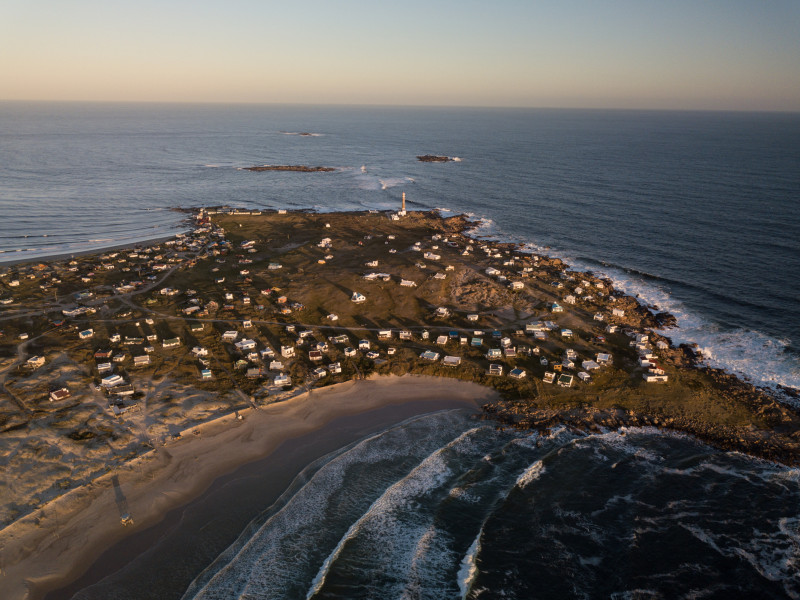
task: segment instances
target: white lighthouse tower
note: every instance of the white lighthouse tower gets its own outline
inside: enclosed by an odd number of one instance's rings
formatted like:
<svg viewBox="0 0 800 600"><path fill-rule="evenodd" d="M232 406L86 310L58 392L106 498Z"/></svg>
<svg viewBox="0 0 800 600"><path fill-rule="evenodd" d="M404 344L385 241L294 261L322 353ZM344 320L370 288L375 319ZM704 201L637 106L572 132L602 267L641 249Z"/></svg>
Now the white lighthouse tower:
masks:
<svg viewBox="0 0 800 600"><path fill-rule="evenodd" d="M399 211L398 215L400 216L404 216L407 214L406 209L406 195L404 191L402 194L402 204L401 211Z"/></svg>

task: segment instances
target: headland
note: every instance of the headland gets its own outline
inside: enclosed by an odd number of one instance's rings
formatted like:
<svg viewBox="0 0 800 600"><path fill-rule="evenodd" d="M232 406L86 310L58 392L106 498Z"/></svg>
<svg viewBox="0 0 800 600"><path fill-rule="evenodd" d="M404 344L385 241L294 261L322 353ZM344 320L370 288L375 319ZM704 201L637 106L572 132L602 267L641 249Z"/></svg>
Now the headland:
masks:
<svg viewBox="0 0 800 600"><path fill-rule="evenodd" d="M704 368L692 347L674 347L662 329L675 322L616 290L611 281L573 270L560 260L469 236L472 223L463 216L444 218L437 213L337 213L200 210L190 232L162 242L98 254L0 267L0 439L4 471L0 523L3 588L25 598L26 580L42 592L79 574L67 555L90 560L110 544L203 491L221 473L269 454L280 440L322 427L331 418L413 399L475 401L500 425L543 430L559 423L587 430L644 424L693 434L716 446L790 464L800 463L800 414L763 391L722 372ZM394 377L408 374L431 376L423 379Z"/></svg>

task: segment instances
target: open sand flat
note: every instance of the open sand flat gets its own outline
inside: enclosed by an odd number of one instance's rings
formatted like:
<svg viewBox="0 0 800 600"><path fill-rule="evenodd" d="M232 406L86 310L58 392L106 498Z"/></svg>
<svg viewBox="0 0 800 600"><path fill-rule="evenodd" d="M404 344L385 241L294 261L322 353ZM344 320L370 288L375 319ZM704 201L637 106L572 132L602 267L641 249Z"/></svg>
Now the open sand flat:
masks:
<svg viewBox="0 0 800 600"><path fill-rule="evenodd" d="M283 442L322 428L332 420L390 405L425 401L423 412L440 409L446 400L449 407L455 402L477 409L480 404L496 399L497 392L474 383L434 377L405 376L376 378L348 382L313 391L260 409L241 412L242 421L231 415L194 428L177 441L161 448L51 502L0 531L0 588L7 599L36 599L81 575L103 551L126 536L159 522L167 511L185 504L208 488L215 479L241 465L267 456ZM129 512L135 524L122 527L120 517Z"/></svg>

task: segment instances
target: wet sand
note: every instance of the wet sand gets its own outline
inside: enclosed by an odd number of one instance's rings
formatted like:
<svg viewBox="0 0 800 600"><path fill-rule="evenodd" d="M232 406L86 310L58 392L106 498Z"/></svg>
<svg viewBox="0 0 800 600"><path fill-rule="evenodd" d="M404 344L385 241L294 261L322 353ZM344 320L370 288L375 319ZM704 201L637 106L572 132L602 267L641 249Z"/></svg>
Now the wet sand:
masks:
<svg viewBox="0 0 800 600"><path fill-rule="evenodd" d="M65 495L0 532L0 586L6 599L64 598L114 573L118 574L97 588L95 598L177 598L196 574L233 541L248 522L275 500L307 464L372 432L380 430L418 414L458 407L473 409L497 396L494 391L471 383L431 377L384 377L335 385L245 414L241 422L230 416L198 427L199 435L187 432L183 439ZM125 528L120 523L120 515L129 511L136 523Z"/></svg>

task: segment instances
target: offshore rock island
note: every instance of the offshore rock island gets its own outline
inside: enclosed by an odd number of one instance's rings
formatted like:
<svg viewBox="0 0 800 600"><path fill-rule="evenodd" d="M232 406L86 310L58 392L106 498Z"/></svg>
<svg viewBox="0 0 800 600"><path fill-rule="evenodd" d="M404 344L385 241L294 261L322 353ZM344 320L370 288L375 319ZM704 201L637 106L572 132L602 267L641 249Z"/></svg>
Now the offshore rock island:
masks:
<svg viewBox="0 0 800 600"><path fill-rule="evenodd" d="M417 156L417 160L421 162L452 162L456 160L455 158L447 156L433 155L428 154Z"/></svg>
<svg viewBox="0 0 800 600"><path fill-rule="evenodd" d="M715 446L790 464L800 464L800 413L762 391L723 372L703 367L692 347L676 347L660 332L675 321L669 314L656 313L615 289L611 281L571 269L559 259L523 252L518 246L475 239L468 233L473 224L464 216L445 218L434 212L375 212L329 213L200 209L193 214L191 231L162 242L78 257L0 267L0 441L5 449L0 531L4 570L23 578L37 570L25 564L54 544L45 525L60 514L60 523L81 522L90 500L108 497L110 524L140 519L138 512L114 508L115 476L137 468L165 469L171 456L196 457L208 431L224 431L267 420L282 407L302 406L303 419L330 408L325 403L353 385L384 392L426 386L438 393L462 379L464 393L480 401L483 417L504 426L541 429L562 425L592 431L644 424L691 434ZM326 167L250 167L254 170L334 170ZM23 585L9 574L12 595Z"/></svg>
<svg viewBox="0 0 800 600"><path fill-rule="evenodd" d="M297 165L264 165L260 166L243 167L240 169L244 170L257 172L268 171L279 171L302 172L331 172L337 170L332 167ZM299 134L302 135L312 135L310 134Z"/></svg>

